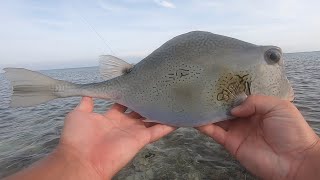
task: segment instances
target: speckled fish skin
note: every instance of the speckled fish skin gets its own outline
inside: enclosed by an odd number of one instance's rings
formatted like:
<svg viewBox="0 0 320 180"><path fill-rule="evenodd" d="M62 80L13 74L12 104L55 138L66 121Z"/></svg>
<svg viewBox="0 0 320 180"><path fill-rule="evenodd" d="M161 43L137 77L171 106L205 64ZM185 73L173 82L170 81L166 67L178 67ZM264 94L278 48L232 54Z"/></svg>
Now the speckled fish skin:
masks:
<svg viewBox="0 0 320 180"><path fill-rule="evenodd" d="M108 89L115 87L112 94L115 101L126 106L152 121L175 126L199 126L232 118L229 113L237 96L244 93L248 94L256 94L276 96L282 99L292 100L293 96L293 92L284 72L282 58L278 63L268 62L265 57L265 54L270 48L281 52L280 48L272 46L258 46L231 38L214 34L207 32L196 31L180 35L167 42L133 67L130 73L121 76L113 79L109 82L117 85L108 85Z"/></svg>
<svg viewBox="0 0 320 180"><path fill-rule="evenodd" d="M241 103L248 95L256 94L274 96L288 100L293 100L293 90L285 74L281 49L274 46L259 46L232 38L201 31L194 31L174 37L130 69L124 74L104 82L80 85L53 79L31 71L12 68L5 69L8 78L13 82L14 90L12 105L17 107L35 105L55 98L75 96L87 96L108 99L128 107L145 117L150 121L181 127L195 127L232 118L230 114L230 109L237 104ZM28 81L33 82L29 84L20 83ZM29 95L33 94L39 98L34 98ZM24 77L33 77L24 81ZM28 96L24 96L27 92Z"/></svg>

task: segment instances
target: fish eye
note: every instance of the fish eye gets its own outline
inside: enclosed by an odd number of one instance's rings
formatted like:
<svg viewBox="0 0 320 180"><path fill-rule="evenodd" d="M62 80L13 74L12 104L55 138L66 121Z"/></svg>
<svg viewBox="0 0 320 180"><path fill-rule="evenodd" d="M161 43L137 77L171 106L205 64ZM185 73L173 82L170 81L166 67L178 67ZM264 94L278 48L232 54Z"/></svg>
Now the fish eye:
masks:
<svg viewBox="0 0 320 180"><path fill-rule="evenodd" d="M276 63L280 61L282 55L280 51L277 49L268 49L270 50L266 51L265 56L265 58L267 61L268 62Z"/></svg>

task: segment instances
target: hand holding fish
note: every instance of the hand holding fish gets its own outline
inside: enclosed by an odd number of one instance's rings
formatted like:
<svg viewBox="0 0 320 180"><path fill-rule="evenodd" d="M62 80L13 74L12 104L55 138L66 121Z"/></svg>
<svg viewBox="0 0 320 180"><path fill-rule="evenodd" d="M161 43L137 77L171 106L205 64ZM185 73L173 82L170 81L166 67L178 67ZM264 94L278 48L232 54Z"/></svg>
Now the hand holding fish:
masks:
<svg viewBox="0 0 320 180"><path fill-rule="evenodd" d="M88 97L84 97L81 102L66 118L62 135L58 146L54 152L45 159L27 169L11 177L11 179L102 179L110 179L119 171L146 145L157 140L176 129L166 125L143 122L141 116L134 112L128 113L124 113L127 108L118 104L113 105L112 108L103 114L93 113L94 104L92 99Z"/></svg>
<svg viewBox="0 0 320 180"><path fill-rule="evenodd" d="M113 105L113 107L104 114L97 114L92 112L93 108L93 102L91 98L85 97L76 109L67 116L61 140L60 146L77 150L73 153L78 153L78 157L88 161L89 164L105 179L110 178L122 168L147 144L157 140L173 131L175 128L169 126L157 124L151 125L142 121L140 115L134 112L127 114L124 113L127 108L118 104Z"/></svg>
<svg viewBox="0 0 320 180"><path fill-rule="evenodd" d="M145 123L140 119L142 118L138 113L133 112L126 114L125 112L127 108L118 104L113 105L113 107L104 114L93 113L93 102L91 98L85 97L76 109L69 114L66 120L61 140L60 146L77 150L73 153L78 153L78 158L86 159L91 166L95 168L100 175L105 179L110 178L123 168L136 154L140 150L146 145L157 140L175 130L175 128L166 125Z"/></svg>
<svg viewBox="0 0 320 180"><path fill-rule="evenodd" d="M320 161L320 147L319 138L314 132L294 105L288 101L278 99L273 97L261 96L250 96L245 102L231 111L233 115L237 117L237 119L225 121L214 124L203 126L197 129L211 137L226 148L243 165L254 174L265 179L312 179L319 177L319 173L316 169L317 165ZM316 177L314 173L318 173Z"/></svg>

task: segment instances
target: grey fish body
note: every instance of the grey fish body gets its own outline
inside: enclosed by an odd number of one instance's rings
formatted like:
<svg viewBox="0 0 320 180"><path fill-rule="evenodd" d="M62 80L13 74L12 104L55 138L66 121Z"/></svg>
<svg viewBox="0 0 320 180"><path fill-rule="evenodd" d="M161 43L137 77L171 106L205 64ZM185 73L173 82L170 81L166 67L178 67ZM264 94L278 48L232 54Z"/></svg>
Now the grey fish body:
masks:
<svg viewBox="0 0 320 180"><path fill-rule="evenodd" d="M84 85L69 85L69 88L63 88L67 85L60 85L64 91L57 91L58 97L78 96L89 96L108 99L126 106L152 121L175 126L199 126L232 118L229 113L231 108L240 100L243 101L247 95L258 94L276 96L280 98L290 100L293 95L292 89L284 73L282 59L276 62L266 59L266 55L271 48L274 57L282 51L279 48L271 46L258 46L228 37L217 35L207 32L195 31L178 36L167 42L144 59L132 67L124 74L104 82Z"/></svg>

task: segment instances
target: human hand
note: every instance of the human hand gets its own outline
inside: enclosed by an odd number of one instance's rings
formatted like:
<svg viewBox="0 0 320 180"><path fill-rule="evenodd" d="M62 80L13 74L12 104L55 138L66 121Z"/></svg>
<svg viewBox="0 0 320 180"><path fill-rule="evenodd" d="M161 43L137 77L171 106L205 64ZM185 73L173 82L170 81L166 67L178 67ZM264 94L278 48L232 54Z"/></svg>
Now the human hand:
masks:
<svg viewBox="0 0 320 180"><path fill-rule="evenodd" d="M66 118L60 142L58 146L57 151L77 159L88 171L90 169L95 172L103 179L110 179L134 157L140 149L141 149L147 144L155 141L175 130L174 127L158 124L142 122L142 117L138 114L134 112L126 114L124 113L127 108L118 104L113 105L105 114L100 114L92 112L94 107L93 100L88 97L84 97L81 102Z"/></svg>
<svg viewBox="0 0 320 180"><path fill-rule="evenodd" d="M300 113L292 103L272 97L260 96L249 96L241 105L233 109L231 113L238 118L196 128L211 137L226 148L241 164L254 174L265 179L290 179L294 178L300 167L306 158L311 157L310 153L316 148L319 148L319 138L314 132L304 119Z"/></svg>

